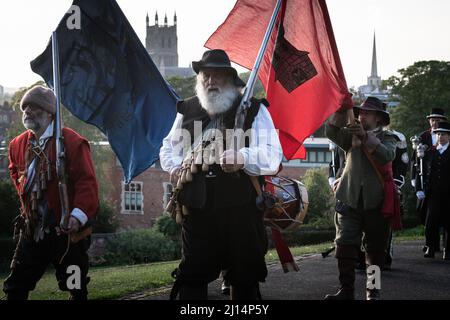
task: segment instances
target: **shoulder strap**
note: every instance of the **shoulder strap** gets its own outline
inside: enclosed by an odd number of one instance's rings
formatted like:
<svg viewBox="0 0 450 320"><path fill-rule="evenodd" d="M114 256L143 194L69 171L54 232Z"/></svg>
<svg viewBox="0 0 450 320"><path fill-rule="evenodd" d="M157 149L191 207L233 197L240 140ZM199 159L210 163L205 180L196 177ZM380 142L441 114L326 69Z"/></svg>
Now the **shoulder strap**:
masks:
<svg viewBox="0 0 450 320"><path fill-rule="evenodd" d="M384 179L381 174L375 161L372 156L364 146L361 146L361 148L364 153L368 159L376 173L379 181L382 186L384 186Z"/></svg>

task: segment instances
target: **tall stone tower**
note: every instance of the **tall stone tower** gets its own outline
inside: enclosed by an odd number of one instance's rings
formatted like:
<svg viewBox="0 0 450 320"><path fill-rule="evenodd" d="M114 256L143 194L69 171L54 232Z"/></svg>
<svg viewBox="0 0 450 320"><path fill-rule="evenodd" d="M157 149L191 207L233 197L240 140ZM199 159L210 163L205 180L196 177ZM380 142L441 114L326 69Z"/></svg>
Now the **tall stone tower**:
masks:
<svg viewBox="0 0 450 320"><path fill-rule="evenodd" d="M375 34L374 32L373 46L372 65L371 70L371 74L368 78L368 85L372 87L372 90L379 89L381 88L381 77L378 76L377 69L377 64L376 47L376 43Z"/></svg>
<svg viewBox="0 0 450 320"><path fill-rule="evenodd" d="M158 14L156 11L154 25L149 26L149 18L148 13L146 19L146 48L152 59L163 75L164 75L164 69L167 68L178 67L178 57L177 20L176 12L173 18L173 25L168 25L167 13L165 16L163 25L159 25L159 19Z"/></svg>

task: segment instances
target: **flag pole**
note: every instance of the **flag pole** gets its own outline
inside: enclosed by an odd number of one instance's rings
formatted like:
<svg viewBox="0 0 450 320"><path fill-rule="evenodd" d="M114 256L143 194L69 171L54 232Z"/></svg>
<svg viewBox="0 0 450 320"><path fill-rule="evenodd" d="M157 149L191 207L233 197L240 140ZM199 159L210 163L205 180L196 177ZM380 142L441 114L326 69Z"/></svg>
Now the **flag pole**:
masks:
<svg viewBox="0 0 450 320"><path fill-rule="evenodd" d="M59 193L61 209L61 214L60 227L64 229L68 229L69 215L69 209L67 187L65 169L65 156L64 139L62 133L61 101L60 100L61 95L60 90L60 80L59 57L59 50L56 30L52 34L52 51L53 73L53 87L56 98L55 132L56 148L56 167L58 182Z"/></svg>
<svg viewBox="0 0 450 320"><path fill-rule="evenodd" d="M273 12L267 29L257 56L255 63L251 72L245 88L244 89L243 97L239 109L247 109L250 105L250 100L253 95L253 92L258 73L271 35L274 29L278 14L281 8L282 2L284 0L277 0L275 7Z"/></svg>

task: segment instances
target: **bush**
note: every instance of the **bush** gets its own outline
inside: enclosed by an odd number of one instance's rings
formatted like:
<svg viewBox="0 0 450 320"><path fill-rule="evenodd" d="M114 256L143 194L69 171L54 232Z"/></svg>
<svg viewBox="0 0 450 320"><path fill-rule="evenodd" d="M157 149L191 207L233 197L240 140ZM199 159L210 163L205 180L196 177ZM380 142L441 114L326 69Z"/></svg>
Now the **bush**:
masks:
<svg viewBox="0 0 450 320"><path fill-rule="evenodd" d="M174 241L180 241L181 229L181 225L177 224L175 220L168 215L166 214L161 214L157 219L154 226L155 230L163 234Z"/></svg>
<svg viewBox="0 0 450 320"><path fill-rule="evenodd" d="M96 220L93 223L93 233L114 233L117 229L119 225L118 219L116 217L114 208L105 201L101 200L100 203L98 212Z"/></svg>
<svg viewBox="0 0 450 320"><path fill-rule="evenodd" d="M328 229L333 228L334 224L333 219L333 214L334 198L329 186L326 172L322 169L308 169L303 178L303 181L308 191L309 204L308 213L305 219L305 224L311 225L320 228Z"/></svg>
<svg viewBox="0 0 450 320"><path fill-rule="evenodd" d="M105 262L112 265L127 264L136 264L179 259L181 253L176 243L154 229L141 229L115 234L108 240L107 247L107 252L105 255Z"/></svg>
<svg viewBox="0 0 450 320"><path fill-rule="evenodd" d="M9 180L0 180L0 236L12 236L13 230L13 224L12 222L16 216L20 214L20 203L18 195L16 190L11 181Z"/></svg>

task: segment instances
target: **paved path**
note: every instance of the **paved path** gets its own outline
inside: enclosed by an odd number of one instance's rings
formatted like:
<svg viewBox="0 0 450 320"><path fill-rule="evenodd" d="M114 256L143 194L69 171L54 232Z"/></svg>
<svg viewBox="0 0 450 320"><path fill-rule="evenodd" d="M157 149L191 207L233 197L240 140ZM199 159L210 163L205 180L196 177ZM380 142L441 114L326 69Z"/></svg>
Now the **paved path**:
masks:
<svg viewBox="0 0 450 320"><path fill-rule="evenodd" d="M437 253L435 259L423 259L422 241L409 241L394 245L394 261L391 270L383 272L381 279L382 299L389 300L433 300L450 299L450 261L442 261L442 253ZM269 273L266 282L260 285L263 299L268 300L321 300L326 293L333 293L338 290L337 269L337 261L333 256L323 259L320 253L298 257L296 259L300 268L300 272L283 273L279 262L268 264ZM168 300L170 288L163 288L156 291L150 291L128 296L124 299L139 300ZM365 285L366 277L364 272L357 270L356 279L356 299L363 299L365 291ZM213 300L223 300L229 298L220 293L220 281L214 281L209 286L209 298Z"/></svg>

